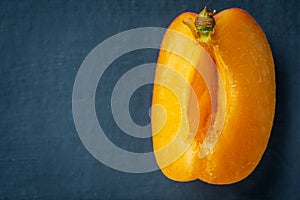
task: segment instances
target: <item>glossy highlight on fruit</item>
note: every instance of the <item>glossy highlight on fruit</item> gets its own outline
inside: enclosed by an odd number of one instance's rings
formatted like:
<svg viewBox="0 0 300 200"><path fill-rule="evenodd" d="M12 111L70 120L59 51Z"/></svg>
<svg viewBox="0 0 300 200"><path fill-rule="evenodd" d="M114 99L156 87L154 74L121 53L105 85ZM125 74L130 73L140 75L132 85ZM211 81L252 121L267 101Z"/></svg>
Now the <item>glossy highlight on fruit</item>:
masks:
<svg viewBox="0 0 300 200"><path fill-rule="evenodd" d="M157 163L165 176L176 181L189 181L197 179L214 184L230 184L243 180L253 171L260 161L267 146L273 123L275 107L275 74L272 53L265 35L259 25L246 11L236 8L227 9L217 14L205 8L199 15L192 13L183 13L172 21L163 39L158 59L153 92L152 108L152 117L153 147ZM218 72L208 70L205 79L198 69L207 67L213 60ZM175 31L194 41L194 46L175 36L170 36L169 31ZM184 56L177 55L171 50L180 48ZM208 85L212 85L217 88L225 87L211 92ZM181 152L177 159L169 161L167 160L180 152ZM206 51L196 51L196 47ZM165 153L159 153L163 148ZM176 76L180 76L182 80Z"/></svg>

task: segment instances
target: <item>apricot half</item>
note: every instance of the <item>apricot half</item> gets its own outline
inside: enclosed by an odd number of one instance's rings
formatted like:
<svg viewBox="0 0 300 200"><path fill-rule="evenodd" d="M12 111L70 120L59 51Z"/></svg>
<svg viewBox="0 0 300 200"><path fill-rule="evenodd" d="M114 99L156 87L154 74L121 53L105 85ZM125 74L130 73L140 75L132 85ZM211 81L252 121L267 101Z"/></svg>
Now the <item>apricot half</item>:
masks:
<svg viewBox="0 0 300 200"><path fill-rule="evenodd" d="M153 147L157 163L166 177L177 181L189 181L197 179L214 184L228 184L237 182L247 177L257 166L267 146L273 123L275 104L275 81L274 64L271 51L265 34L255 20L244 10L233 8L221 12L217 14L205 9L198 15L194 13L184 13L178 16L170 25L163 39L158 59L153 92L152 108L152 117ZM172 31L176 31L193 42L186 42L179 36L168 34ZM206 78L199 72L199 68L207 68ZM212 62L216 65L216 72L210 69ZM181 55L174 53L174 49L180 49ZM217 90L211 91L209 85L213 85Z"/></svg>

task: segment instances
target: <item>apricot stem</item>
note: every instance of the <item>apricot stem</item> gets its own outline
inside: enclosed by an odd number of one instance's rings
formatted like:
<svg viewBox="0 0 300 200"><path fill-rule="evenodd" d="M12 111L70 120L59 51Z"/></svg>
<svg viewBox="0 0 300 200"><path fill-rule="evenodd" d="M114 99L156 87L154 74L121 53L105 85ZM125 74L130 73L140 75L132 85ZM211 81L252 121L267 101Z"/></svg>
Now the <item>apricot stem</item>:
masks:
<svg viewBox="0 0 300 200"><path fill-rule="evenodd" d="M212 32L215 25L215 20L213 16L214 16L216 12L215 10L211 11L212 10L207 9L206 5L204 8L199 14L196 18L195 21L195 25L198 31L199 36L203 35L204 36L208 36L210 32Z"/></svg>
<svg viewBox="0 0 300 200"><path fill-rule="evenodd" d="M216 14L216 10L209 10L205 5L204 9L198 14L193 24L191 19L185 19L184 18L183 23L188 26L194 35L196 39L199 38L201 42L208 43L210 40L210 35L214 28L215 24L215 20L213 16Z"/></svg>

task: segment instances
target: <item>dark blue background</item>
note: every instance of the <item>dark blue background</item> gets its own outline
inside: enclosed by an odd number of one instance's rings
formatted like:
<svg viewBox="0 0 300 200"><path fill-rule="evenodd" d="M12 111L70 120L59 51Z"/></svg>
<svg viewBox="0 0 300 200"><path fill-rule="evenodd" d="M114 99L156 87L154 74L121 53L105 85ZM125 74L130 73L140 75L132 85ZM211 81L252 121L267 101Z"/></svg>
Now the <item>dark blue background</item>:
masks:
<svg viewBox="0 0 300 200"><path fill-rule="evenodd" d="M174 199L300 199L299 185L300 143L299 125L300 121L300 92L299 32L300 18L299 11L300 5L298 0L269 0L259 1L247 0L243 1L231 0L224 1L176 0L126 0L78 1L74 0L64 1L29 1L1 0L0 5L0 175L0 199L114 199L119 198ZM167 27L173 18L185 11L198 12L205 5L218 11L232 7L240 7L247 10L255 18L265 31L273 51L276 66L277 82L277 104L275 122L268 148L256 170L245 180L236 184L225 186L216 186L197 181L185 183L174 182L164 177L160 171L144 174L129 174L110 169L93 158L84 147L79 138L75 129L71 108L72 90L77 70L88 53L103 40L115 34L125 30L143 26ZM123 148L138 152L151 151L151 140L134 139L121 132L112 119L110 108L110 97L113 85L121 75L136 65L156 61L157 50L148 50L134 51L121 57L113 63L102 78L97 91L96 106L100 121L111 140ZM149 120L147 111L151 102L151 86L147 85L139 89L132 98L130 109L134 119L140 124L146 124Z"/></svg>

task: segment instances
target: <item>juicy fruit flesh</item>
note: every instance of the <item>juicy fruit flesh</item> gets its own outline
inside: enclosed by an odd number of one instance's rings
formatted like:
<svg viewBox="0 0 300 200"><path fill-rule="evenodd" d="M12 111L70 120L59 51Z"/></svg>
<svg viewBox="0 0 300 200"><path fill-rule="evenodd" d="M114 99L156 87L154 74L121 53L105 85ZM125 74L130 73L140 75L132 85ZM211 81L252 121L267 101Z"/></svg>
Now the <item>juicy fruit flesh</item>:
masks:
<svg viewBox="0 0 300 200"><path fill-rule="evenodd" d="M188 105L188 118L191 131L191 132L195 132L195 140L198 144L202 144L205 138L206 134L208 130L209 124L211 120L211 107L210 94L206 85L204 81L199 73L194 73L194 76L191 85L196 94L196 98L190 98ZM199 114L198 110L194 109L195 105L199 105L200 109L200 117L199 121L195 120Z"/></svg>
<svg viewBox="0 0 300 200"><path fill-rule="evenodd" d="M200 98L189 98L191 89L188 83L192 84L192 87L196 87L196 97L203 93L208 100L206 100L205 105L209 102L209 97L204 87L197 88L197 83L201 82L201 85L205 85L202 79L194 79L195 70L190 63L179 56L166 51L161 50L158 61L158 65L156 73L155 82L170 84L170 87L174 93L176 93L177 98L170 94L170 91L158 84L154 84L153 99L153 106L158 104L165 108L166 116L166 122L160 132L153 136L154 145L154 149L157 150L169 145L174 139L179 128L178 125L181 124L185 130L178 133L181 138L182 136L182 142L187 144L191 141L187 140L191 137L193 138L193 133L199 130L198 125L202 125L204 121L210 116L210 109L208 108L201 110L201 116L206 116L200 118L201 124L197 123L199 116L199 110L193 106L189 106L192 100L196 101ZM170 165L162 169L165 174L173 174L175 180L179 180L183 181L195 179L196 178L191 171L192 170L189 166L196 160L197 154L197 149L199 149L199 141L203 140L204 135L202 130L202 134L197 133L189 148L187 150L183 149L184 153L181 157ZM168 72L169 68L177 72L186 81L180 83L180 80L174 80L175 78ZM191 53L191 48L188 49L182 48L181 44L177 43L173 43L171 47L169 45L168 49L181 48L187 52L183 54L187 54ZM152 112L152 122L160 121L161 112ZM194 38L187 27L185 30L177 30L192 39ZM159 157L156 152L156 158L160 165L166 158L166 156ZM153 130L157 130L158 123L152 123ZM191 120L191 116L196 121L195 123ZM170 149L169 154L175 154ZM176 173L178 168L180 170L180 174ZM189 131L191 126L193 132ZM184 113L188 114L187 116L183 115ZM166 46L169 42L165 42ZM201 98L203 102L205 98ZM203 107L200 104L199 107Z"/></svg>
<svg viewBox="0 0 300 200"><path fill-rule="evenodd" d="M163 104L167 116L165 125L153 138L154 150L161 149L173 141L178 129L178 124L182 124L190 129L180 129L179 133L182 137L183 144L190 133L184 131L197 132L190 146L179 159L167 166L163 166L162 170L165 175L173 180L186 181L198 178L209 183L222 184L232 183L241 180L250 174L258 163L266 147L272 127L275 103L275 79L272 55L266 39L263 32L253 19L244 11L237 9L232 9L221 12L217 16L215 31L212 37L212 47L210 52L216 63L225 87L226 95L220 95L216 98L226 98L226 120L221 135L211 153L203 158L198 155L207 132L208 126L211 120L211 106L210 95L204 82L200 75L196 73L192 66L181 58L169 52L161 51L157 62L171 67L187 79L194 89L197 98L190 98L190 93L187 84L175 82L163 68L158 68L155 79L173 83L175 87L179 87L183 93L173 97L163 87L155 85L153 93L153 104ZM195 18L196 14L184 13L172 22L169 29L177 30L190 38L194 37L187 27L181 23L184 18ZM152 112L152 125L154 130L160 120L161 112ZM191 47L176 43L176 41L167 41L165 36L166 45L179 45L190 54ZM174 152L170 151L163 157L156 153L156 157L159 167L164 159ZM194 108L196 103L199 107L200 113L199 124L195 124L199 111ZM185 111L188 116L182 116ZM194 57L199 60L199 55ZM184 109L180 108L183 104Z"/></svg>
<svg viewBox="0 0 300 200"><path fill-rule="evenodd" d="M186 48L182 47L181 43L173 43L169 45L168 41L175 38L183 42L176 33L175 36L168 32L162 45L162 49L167 49L170 51L161 50L159 56L155 82L159 83L154 86L153 105L160 105L161 109L152 111L152 124L154 144L156 151L156 159L163 170L168 171L179 167L183 170L188 169L185 173L187 177L175 178L178 180L190 180L194 173L188 167L182 168L183 163L190 163L198 157L205 157L210 151L219 137L215 135L220 133L214 129L219 129L218 124L223 125L223 120L218 120L222 123L209 123L217 121L216 114L211 112L213 109L210 95L215 95L218 89L217 70L215 64L209 55L199 44L194 42L194 36L186 26L184 26L177 30L176 23L169 27L175 31L179 31L192 41ZM166 163L170 164L171 158L176 157L179 152L186 153L174 163L175 167L168 167L164 168ZM205 75L206 80L210 85L210 92L208 89L201 75ZM157 151L166 147L168 154L158 153ZM176 144L178 149L174 150L169 147L170 144ZM183 58L175 53L177 48L181 51ZM176 77L172 71L175 71L182 79ZM176 136L182 139L179 141L175 141ZM190 17L195 17L195 14L189 13ZM166 87L161 86L160 84L169 86L170 90ZM183 17L177 23L182 24ZM224 95L219 99L224 100ZM213 137L207 138L208 134ZM187 145L191 147L186 149ZM181 30L185 27L185 31ZM165 126L161 127L162 123Z"/></svg>

